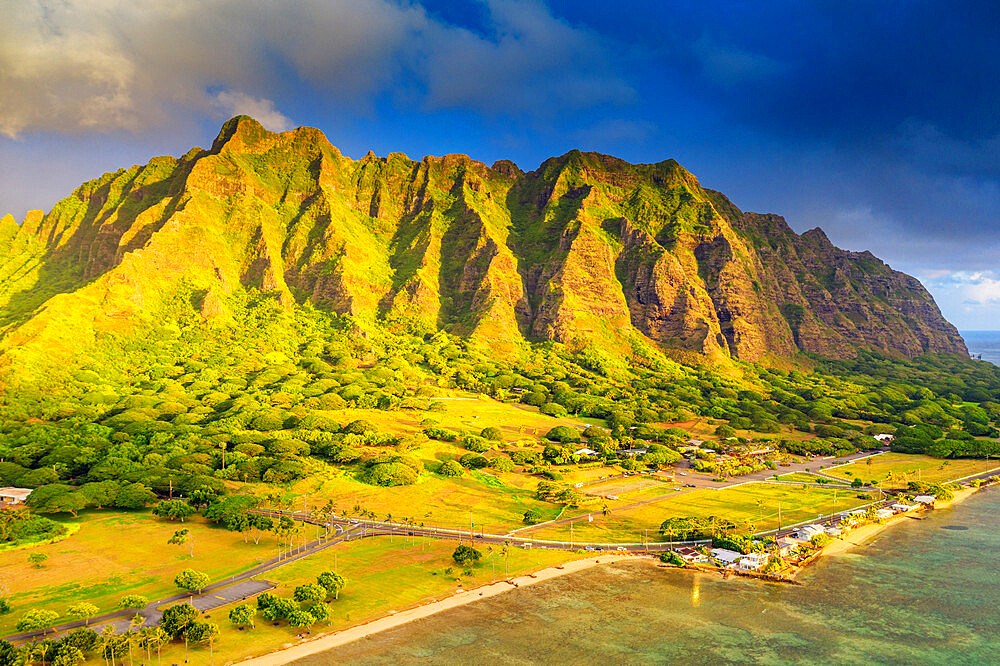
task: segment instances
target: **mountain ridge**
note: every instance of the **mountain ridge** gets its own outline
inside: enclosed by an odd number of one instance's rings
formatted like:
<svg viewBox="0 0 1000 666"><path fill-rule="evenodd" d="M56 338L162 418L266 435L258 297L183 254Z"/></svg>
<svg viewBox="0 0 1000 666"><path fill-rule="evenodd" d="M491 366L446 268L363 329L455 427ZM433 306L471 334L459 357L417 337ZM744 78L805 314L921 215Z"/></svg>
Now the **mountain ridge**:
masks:
<svg viewBox="0 0 1000 666"><path fill-rule="evenodd" d="M756 361L806 352L843 359L864 348L906 357L928 352L966 354L964 342L917 279L893 270L870 253L837 249L819 228L797 235L779 215L744 212L722 194L705 188L674 160L635 165L610 156L573 150L526 172L507 159L489 166L464 155L427 156L416 162L400 152L351 160L312 127L272 134L246 115L226 121L210 149L193 148L180 157L162 157L85 182L46 214L33 210L19 227L10 215L0 220L0 348L7 360L25 346L52 344L54 352L71 351L105 330L123 331L183 279L205 293L201 307L206 323L225 326L224 296L241 288L273 293L285 308L306 304L417 334L442 329L507 349L518 340L551 340L579 348L592 344L624 354L646 345L694 359Z"/></svg>

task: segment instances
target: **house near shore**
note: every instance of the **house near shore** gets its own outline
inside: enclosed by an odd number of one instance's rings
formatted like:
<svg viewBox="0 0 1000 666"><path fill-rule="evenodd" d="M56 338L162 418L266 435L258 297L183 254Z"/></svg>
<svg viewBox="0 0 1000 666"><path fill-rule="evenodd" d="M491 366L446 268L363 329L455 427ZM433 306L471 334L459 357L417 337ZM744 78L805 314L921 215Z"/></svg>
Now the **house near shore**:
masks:
<svg viewBox="0 0 1000 666"><path fill-rule="evenodd" d="M681 547L674 550L684 561L691 563L705 563L709 561L709 557L699 550L691 547Z"/></svg>
<svg viewBox="0 0 1000 666"><path fill-rule="evenodd" d="M824 529L821 525L813 524L812 524L799 527L795 534L796 538L803 541L810 541L815 536L824 534Z"/></svg>
<svg viewBox="0 0 1000 666"><path fill-rule="evenodd" d="M879 509L875 512L876 518L883 520L890 518L896 515L894 511L890 509L883 508Z"/></svg>
<svg viewBox="0 0 1000 666"><path fill-rule="evenodd" d="M867 512L866 509L857 509L849 512L845 515L842 521L846 521L851 524L864 520L865 516Z"/></svg>
<svg viewBox="0 0 1000 666"><path fill-rule="evenodd" d="M0 489L0 503L9 506L25 504L28 497L33 491L33 489L20 488L14 487L4 487Z"/></svg>
<svg viewBox="0 0 1000 666"><path fill-rule="evenodd" d="M747 554L740 558L738 564L740 568L751 571L758 571L764 568L769 563L769 555L765 552L753 552Z"/></svg>
<svg viewBox="0 0 1000 666"><path fill-rule="evenodd" d="M800 544L800 542L786 537L782 537L777 540L775 546L775 552L780 557L789 557Z"/></svg>
<svg viewBox="0 0 1000 666"><path fill-rule="evenodd" d="M914 510L920 506L918 505L913 505L902 503L894 503L890 508L897 513L905 513Z"/></svg>
<svg viewBox="0 0 1000 666"><path fill-rule="evenodd" d="M726 567L734 567L741 559L745 557L744 554L734 551L722 548L712 548L710 552L712 557Z"/></svg>
<svg viewBox="0 0 1000 666"><path fill-rule="evenodd" d="M914 497L914 502L922 505L934 507L936 497L930 495L921 495Z"/></svg>

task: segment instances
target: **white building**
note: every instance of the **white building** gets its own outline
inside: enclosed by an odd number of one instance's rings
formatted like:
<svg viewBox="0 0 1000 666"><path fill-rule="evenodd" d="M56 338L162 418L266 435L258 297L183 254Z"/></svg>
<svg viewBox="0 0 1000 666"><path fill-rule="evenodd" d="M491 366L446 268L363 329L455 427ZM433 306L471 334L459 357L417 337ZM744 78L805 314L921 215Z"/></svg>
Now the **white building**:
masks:
<svg viewBox="0 0 1000 666"><path fill-rule="evenodd" d="M776 546L776 551L779 556L784 557L791 555L794 550L799 546L799 542L795 540L784 537L777 539Z"/></svg>
<svg viewBox="0 0 1000 666"><path fill-rule="evenodd" d="M740 558L739 563L740 568L753 571L758 571L767 565L770 556L766 553L758 552L753 552L745 555Z"/></svg>
<svg viewBox="0 0 1000 666"><path fill-rule="evenodd" d="M827 536L834 537L838 537L842 534L842 529L834 526L829 527L825 528L824 532Z"/></svg>
<svg viewBox="0 0 1000 666"><path fill-rule="evenodd" d="M901 503L897 503L890 506L892 510L898 513L906 513L919 507L916 505L912 505Z"/></svg>
<svg viewBox="0 0 1000 666"><path fill-rule="evenodd" d="M588 448L583 448L574 452L575 455L590 457L598 456L598 452Z"/></svg>
<svg viewBox="0 0 1000 666"><path fill-rule="evenodd" d="M872 437L878 441L885 443L893 441L895 439L894 435L890 434L879 434Z"/></svg>
<svg viewBox="0 0 1000 666"><path fill-rule="evenodd" d="M891 517L895 515L895 512L890 509L878 509L875 514L878 519L886 519Z"/></svg>
<svg viewBox="0 0 1000 666"><path fill-rule="evenodd" d="M824 533L824 528L820 525L813 524L800 527L796 532L796 538L807 541L811 540L814 536L819 535Z"/></svg>
<svg viewBox="0 0 1000 666"><path fill-rule="evenodd" d="M0 488L0 502L8 504L24 504L33 489L29 489L13 487Z"/></svg>
<svg viewBox="0 0 1000 666"><path fill-rule="evenodd" d="M733 566L745 556L741 553L721 548L714 548L710 551L712 557L728 567Z"/></svg>
<svg viewBox="0 0 1000 666"><path fill-rule="evenodd" d="M935 500L935 496L925 495L922 495L914 497L914 501L919 504L930 506L934 506Z"/></svg>

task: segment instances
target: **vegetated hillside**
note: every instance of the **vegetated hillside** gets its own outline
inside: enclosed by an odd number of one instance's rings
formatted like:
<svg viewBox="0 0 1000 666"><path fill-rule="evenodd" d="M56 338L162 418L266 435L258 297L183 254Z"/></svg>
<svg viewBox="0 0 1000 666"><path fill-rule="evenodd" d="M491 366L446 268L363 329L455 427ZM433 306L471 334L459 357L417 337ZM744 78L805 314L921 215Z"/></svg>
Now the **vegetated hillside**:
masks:
<svg viewBox="0 0 1000 666"><path fill-rule="evenodd" d="M180 158L164 157L87 182L45 214L31 213L20 227L9 216L0 221L0 316L3 366L28 374L38 358L66 358L93 343L102 333L129 331L187 284L205 323L224 328L230 321L226 297L248 288L275 295L286 309L303 304L351 316L362 329L382 323L391 331L422 334L441 329L509 350L519 340L553 340L579 350L590 342L610 352L630 354L648 347L679 351L684 358L756 360L805 352L847 359L863 348L906 357L928 352L965 353L964 343L917 280L894 271L870 254L840 251L817 229L798 236L778 216L743 213L721 194L705 189L674 160L638 166L604 155L572 151L526 173L507 160L489 167L459 154L413 161L401 154L352 160L341 155L318 130L305 128L274 135L246 115L227 121L210 150L193 149Z"/></svg>

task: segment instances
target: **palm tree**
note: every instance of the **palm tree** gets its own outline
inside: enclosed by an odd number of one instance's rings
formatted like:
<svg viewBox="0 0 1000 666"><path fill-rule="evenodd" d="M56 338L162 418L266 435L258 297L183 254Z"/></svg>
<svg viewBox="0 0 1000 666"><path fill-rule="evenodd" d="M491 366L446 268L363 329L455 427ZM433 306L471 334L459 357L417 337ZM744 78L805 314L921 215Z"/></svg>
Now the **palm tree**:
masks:
<svg viewBox="0 0 1000 666"><path fill-rule="evenodd" d="M106 663L114 664L114 654L112 650L109 654L108 647L114 636L114 627L111 625L106 625L99 635L102 643L102 654L104 657Z"/></svg>
<svg viewBox="0 0 1000 666"><path fill-rule="evenodd" d="M487 552L490 558L492 566L493 577L492 577L491 581L495 581L495 566L494 549L492 545L487 546Z"/></svg>
<svg viewBox="0 0 1000 666"><path fill-rule="evenodd" d="M164 630L158 626L157 626L147 628L147 642L150 647L155 647L157 651L158 661L158 666L160 663L162 646L166 643L169 638Z"/></svg>
<svg viewBox="0 0 1000 666"><path fill-rule="evenodd" d="M134 643L138 637L137 633L132 630L140 626L146 621L144 617L136 613L130 620L126 634L126 638L129 655L130 666L134 665L133 659L132 648Z"/></svg>

